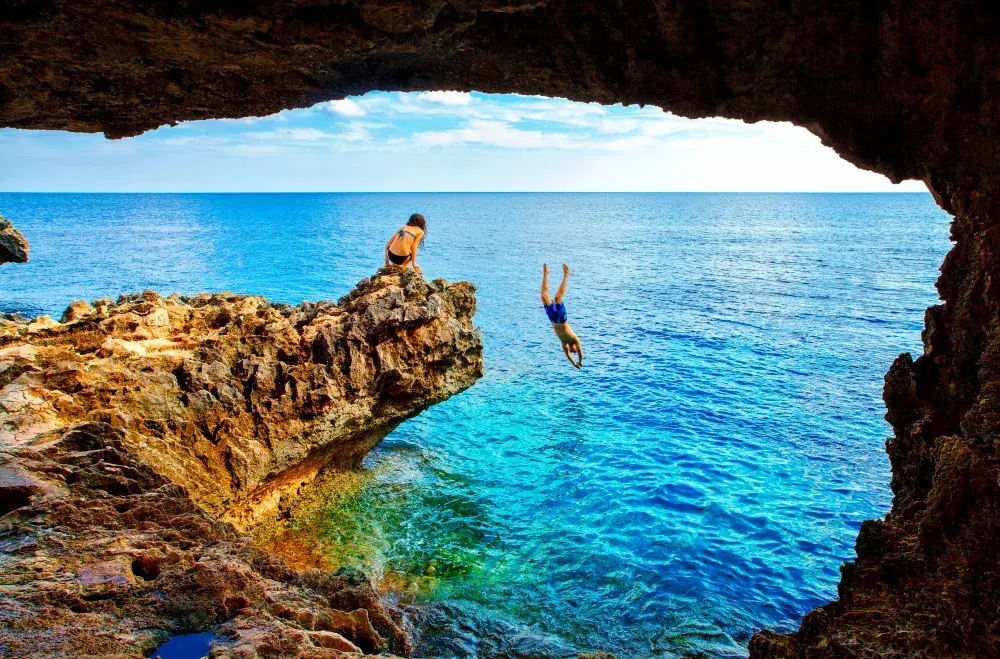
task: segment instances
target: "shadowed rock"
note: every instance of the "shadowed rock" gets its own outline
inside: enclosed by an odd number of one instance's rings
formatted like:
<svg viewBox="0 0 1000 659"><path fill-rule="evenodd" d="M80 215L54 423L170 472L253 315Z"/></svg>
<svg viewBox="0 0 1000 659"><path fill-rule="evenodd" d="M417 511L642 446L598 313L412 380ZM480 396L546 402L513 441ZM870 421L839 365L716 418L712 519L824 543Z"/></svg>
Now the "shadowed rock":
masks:
<svg viewBox="0 0 1000 659"><path fill-rule="evenodd" d="M22 234L6 219L0 216L0 264L7 263L24 263L28 261L29 255L29 244Z"/></svg>
<svg viewBox="0 0 1000 659"><path fill-rule="evenodd" d="M1000 30L995 3L985 0L842 2L807 0L730 2L722 0L442 1L374 0L230 3L148 1L126 4L72 0L16 3L0 19L0 126L103 132L115 138L180 120L261 115L366 91L448 89L541 94L608 103L651 103L688 117L723 116L748 120L788 120L809 129L850 162L897 180L920 178L953 217L953 244L936 285L943 301L925 314L924 355L899 357L886 377L884 397L894 436L888 445L895 503L884 521L864 523L857 540L858 560L844 565L838 601L808 614L796 635L757 634L749 646L753 657L1000 656L1000 460L1000 288L1000 130L997 110ZM42 368L23 355L6 372ZM28 407L41 405L26 394L16 404ZM314 349L320 362L327 349L322 338ZM208 400L191 390L195 407Z"/></svg>
<svg viewBox="0 0 1000 659"><path fill-rule="evenodd" d="M0 600L0 646L8 657L98 656L141 659L173 635L212 630L214 635L212 658L277 659L291 656L324 659L383 652L405 654L411 650L396 613L383 606L369 580L353 573L292 572L280 560L255 550L249 538L205 512L188 497L186 489L163 478L132 452L125 431L92 421L41 436L26 446L0 448L0 501L5 502L0 524L0 569L3 575L3 596Z"/></svg>

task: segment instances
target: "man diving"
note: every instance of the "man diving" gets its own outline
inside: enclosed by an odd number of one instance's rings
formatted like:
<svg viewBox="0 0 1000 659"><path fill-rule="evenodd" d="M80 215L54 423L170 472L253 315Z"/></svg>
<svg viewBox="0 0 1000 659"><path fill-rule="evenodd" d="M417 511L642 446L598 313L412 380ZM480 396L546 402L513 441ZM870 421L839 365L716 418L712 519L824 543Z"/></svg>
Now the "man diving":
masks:
<svg viewBox="0 0 1000 659"><path fill-rule="evenodd" d="M572 365L578 369L582 367L583 357L582 347L579 338L570 327L567 321L567 311L562 301L566 290L570 269L566 264L562 264L563 274L563 279L553 302L548 293L548 277L549 271L547 264L543 264L543 275L541 287L541 297L546 313L554 331L560 341L565 355ZM577 361L573 358L572 353L577 354Z"/></svg>

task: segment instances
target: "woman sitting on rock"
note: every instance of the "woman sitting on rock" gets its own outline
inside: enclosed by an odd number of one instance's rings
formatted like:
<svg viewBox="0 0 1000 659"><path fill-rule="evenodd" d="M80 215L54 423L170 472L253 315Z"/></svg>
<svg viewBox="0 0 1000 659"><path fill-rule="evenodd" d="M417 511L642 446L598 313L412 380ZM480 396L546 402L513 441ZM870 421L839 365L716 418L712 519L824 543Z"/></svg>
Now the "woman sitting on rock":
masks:
<svg viewBox="0 0 1000 659"><path fill-rule="evenodd" d="M393 265L405 267L410 264L415 270L420 270L416 262L419 245L423 243L426 233L426 221L423 215L414 214L409 217L408 222L395 233L385 247L385 266Z"/></svg>

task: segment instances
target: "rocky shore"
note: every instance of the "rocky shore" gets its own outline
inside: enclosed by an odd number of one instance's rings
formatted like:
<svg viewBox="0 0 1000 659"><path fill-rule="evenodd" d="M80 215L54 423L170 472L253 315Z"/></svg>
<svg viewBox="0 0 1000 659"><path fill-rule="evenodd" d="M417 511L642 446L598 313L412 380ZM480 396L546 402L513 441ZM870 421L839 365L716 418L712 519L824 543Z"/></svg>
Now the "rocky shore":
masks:
<svg viewBox="0 0 1000 659"><path fill-rule="evenodd" d="M418 274L383 270L337 303L277 305L260 298L225 294L162 298L151 292L71 305L60 322L47 318L0 321L0 645L9 656L146 656L174 634L214 631L213 657L336 657L387 652L405 656L410 650L402 616L380 601L366 576L351 572L292 571L280 558L262 553L242 531L268 520L322 469L353 467L402 421L472 385L482 374L482 343L471 322L475 309L474 287L467 283L427 282Z"/></svg>
<svg viewBox="0 0 1000 659"><path fill-rule="evenodd" d="M896 181L919 178L953 217L953 244L937 285L943 304L927 311L924 355L899 357L887 377L885 397L894 434L889 446L895 503L885 520L865 523L857 540L859 559L845 566L838 601L808 614L796 635L761 633L750 644L753 657L1000 657L1000 557L997 549L1000 530L1000 317L1000 227L1000 139L995 101L1000 53L995 5L982 0L860 3L798 2L507 2L503 0L421 3L406 1L206 3L99 3L71 0L59 3L16 3L0 20L0 126L95 132L119 138L182 120L258 116L370 91L455 89L556 96L586 101L652 104L685 116L788 121L807 128L848 161ZM225 496L247 499L246 480L223 489Z"/></svg>

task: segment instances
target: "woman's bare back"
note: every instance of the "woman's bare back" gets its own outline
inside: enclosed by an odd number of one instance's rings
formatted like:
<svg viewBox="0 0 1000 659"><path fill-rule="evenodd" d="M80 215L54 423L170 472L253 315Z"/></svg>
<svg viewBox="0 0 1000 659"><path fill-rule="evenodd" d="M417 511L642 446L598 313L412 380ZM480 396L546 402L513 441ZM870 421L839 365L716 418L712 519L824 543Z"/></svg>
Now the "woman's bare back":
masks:
<svg viewBox="0 0 1000 659"><path fill-rule="evenodd" d="M398 256L407 256L411 254L414 243L418 241L423 236L424 232L418 227L408 225L404 225L395 233L388 246L389 251Z"/></svg>

